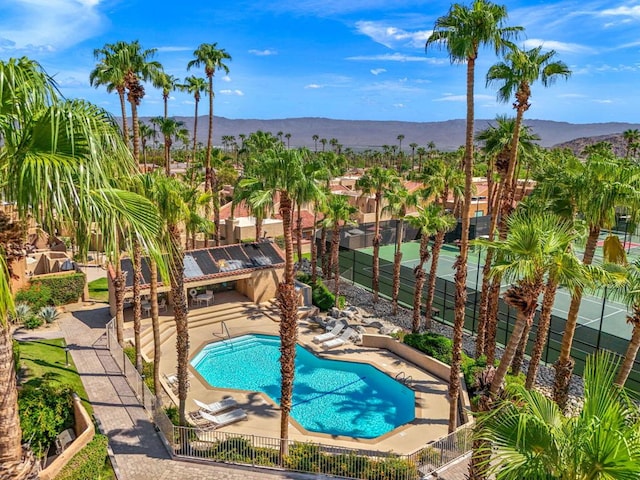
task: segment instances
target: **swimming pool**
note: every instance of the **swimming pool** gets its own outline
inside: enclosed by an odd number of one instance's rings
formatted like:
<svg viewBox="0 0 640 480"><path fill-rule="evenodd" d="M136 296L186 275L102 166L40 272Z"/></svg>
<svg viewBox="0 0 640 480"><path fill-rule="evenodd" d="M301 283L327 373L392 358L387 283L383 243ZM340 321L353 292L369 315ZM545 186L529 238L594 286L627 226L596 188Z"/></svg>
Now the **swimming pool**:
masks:
<svg viewBox="0 0 640 480"><path fill-rule="evenodd" d="M303 428L310 431L361 438L375 438L415 419L415 395L412 390L370 365L319 358L297 344L297 351L291 415ZM243 336L206 345L192 360L190 365L213 387L263 392L276 402L280 401L281 388L279 356L280 340L278 336L256 335Z"/></svg>

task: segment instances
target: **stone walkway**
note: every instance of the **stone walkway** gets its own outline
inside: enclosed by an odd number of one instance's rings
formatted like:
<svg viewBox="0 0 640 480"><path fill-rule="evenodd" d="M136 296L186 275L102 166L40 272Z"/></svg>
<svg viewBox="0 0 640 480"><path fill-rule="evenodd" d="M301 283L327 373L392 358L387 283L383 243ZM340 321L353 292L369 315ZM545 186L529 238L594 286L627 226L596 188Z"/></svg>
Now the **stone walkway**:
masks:
<svg viewBox="0 0 640 480"><path fill-rule="evenodd" d="M249 480L310 479L319 477L309 475L285 472L272 472L257 469L219 465L214 466L171 460L157 433L112 358L106 346L105 324L109 321L108 307L100 306L81 308L59 320L61 336L65 337L77 369L80 374L95 415L103 431L108 437L115 459L114 467L119 480L201 480L205 478L228 480Z"/></svg>

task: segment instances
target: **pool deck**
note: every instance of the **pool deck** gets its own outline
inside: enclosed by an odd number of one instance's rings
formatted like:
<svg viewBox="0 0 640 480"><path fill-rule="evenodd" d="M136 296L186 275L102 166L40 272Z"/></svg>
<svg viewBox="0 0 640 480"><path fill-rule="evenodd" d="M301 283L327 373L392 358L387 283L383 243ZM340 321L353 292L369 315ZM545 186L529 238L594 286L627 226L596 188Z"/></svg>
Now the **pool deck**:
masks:
<svg viewBox="0 0 640 480"><path fill-rule="evenodd" d="M434 440L447 435L449 408L446 382L392 353L383 349L364 347L351 343L325 351L311 340L314 336L325 331L318 325L303 319L299 321L298 343L321 357L347 361L369 363L393 378L400 372L412 377L411 386L415 393L416 401L415 420L375 439L361 439L310 432L301 428L294 420L290 420L289 439L376 451L410 454ZM190 359L206 344L224 339L228 331L230 336L235 337L251 333L278 335L279 327L278 318L264 306L248 305L246 298L234 291L216 295L216 308L202 309L199 317L207 316L206 310L210 310L209 323L194 322L190 329ZM248 414L248 420L238 422L219 429L223 431L267 437L278 437L280 428L280 410L272 400L262 393L213 388L190 366L190 386L187 402L187 410L198 410L192 399L210 403L231 395ZM168 375L175 373L175 334L173 330L162 344L161 372ZM233 316L223 314L235 304L241 305L237 309L240 314ZM220 319L224 318L225 330Z"/></svg>

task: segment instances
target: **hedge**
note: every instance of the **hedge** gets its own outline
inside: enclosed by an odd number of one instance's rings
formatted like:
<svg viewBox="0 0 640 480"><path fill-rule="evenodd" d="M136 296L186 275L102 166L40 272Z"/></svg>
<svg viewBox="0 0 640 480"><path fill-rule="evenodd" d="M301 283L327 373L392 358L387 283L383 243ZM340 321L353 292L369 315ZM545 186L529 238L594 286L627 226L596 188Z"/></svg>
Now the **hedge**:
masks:
<svg viewBox="0 0 640 480"><path fill-rule="evenodd" d="M103 473L107 455L107 448L108 440L106 436L100 434L96 434L93 440L89 443L73 457L55 478L55 480L79 480L96 479L100 478Z"/></svg>
<svg viewBox="0 0 640 480"><path fill-rule="evenodd" d="M76 302L82 296L85 284L85 274L81 272L79 273L73 273L66 275L56 275L43 277L32 280L30 290L38 286L43 289L50 289L50 294L51 304L57 306Z"/></svg>

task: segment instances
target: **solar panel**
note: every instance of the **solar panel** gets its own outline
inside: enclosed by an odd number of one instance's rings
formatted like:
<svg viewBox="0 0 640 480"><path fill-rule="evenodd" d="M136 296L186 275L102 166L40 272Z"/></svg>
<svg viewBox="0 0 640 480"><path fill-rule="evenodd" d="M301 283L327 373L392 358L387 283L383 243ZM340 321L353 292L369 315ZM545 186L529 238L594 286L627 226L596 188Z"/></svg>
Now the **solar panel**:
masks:
<svg viewBox="0 0 640 480"><path fill-rule="evenodd" d="M184 255L184 277L188 279L191 278L201 277L205 275L204 274L200 267L194 258L189 254Z"/></svg>
<svg viewBox="0 0 640 480"><path fill-rule="evenodd" d="M210 254L210 250L198 250L190 253L196 261L204 275L212 275L218 273L220 271L216 263Z"/></svg>

